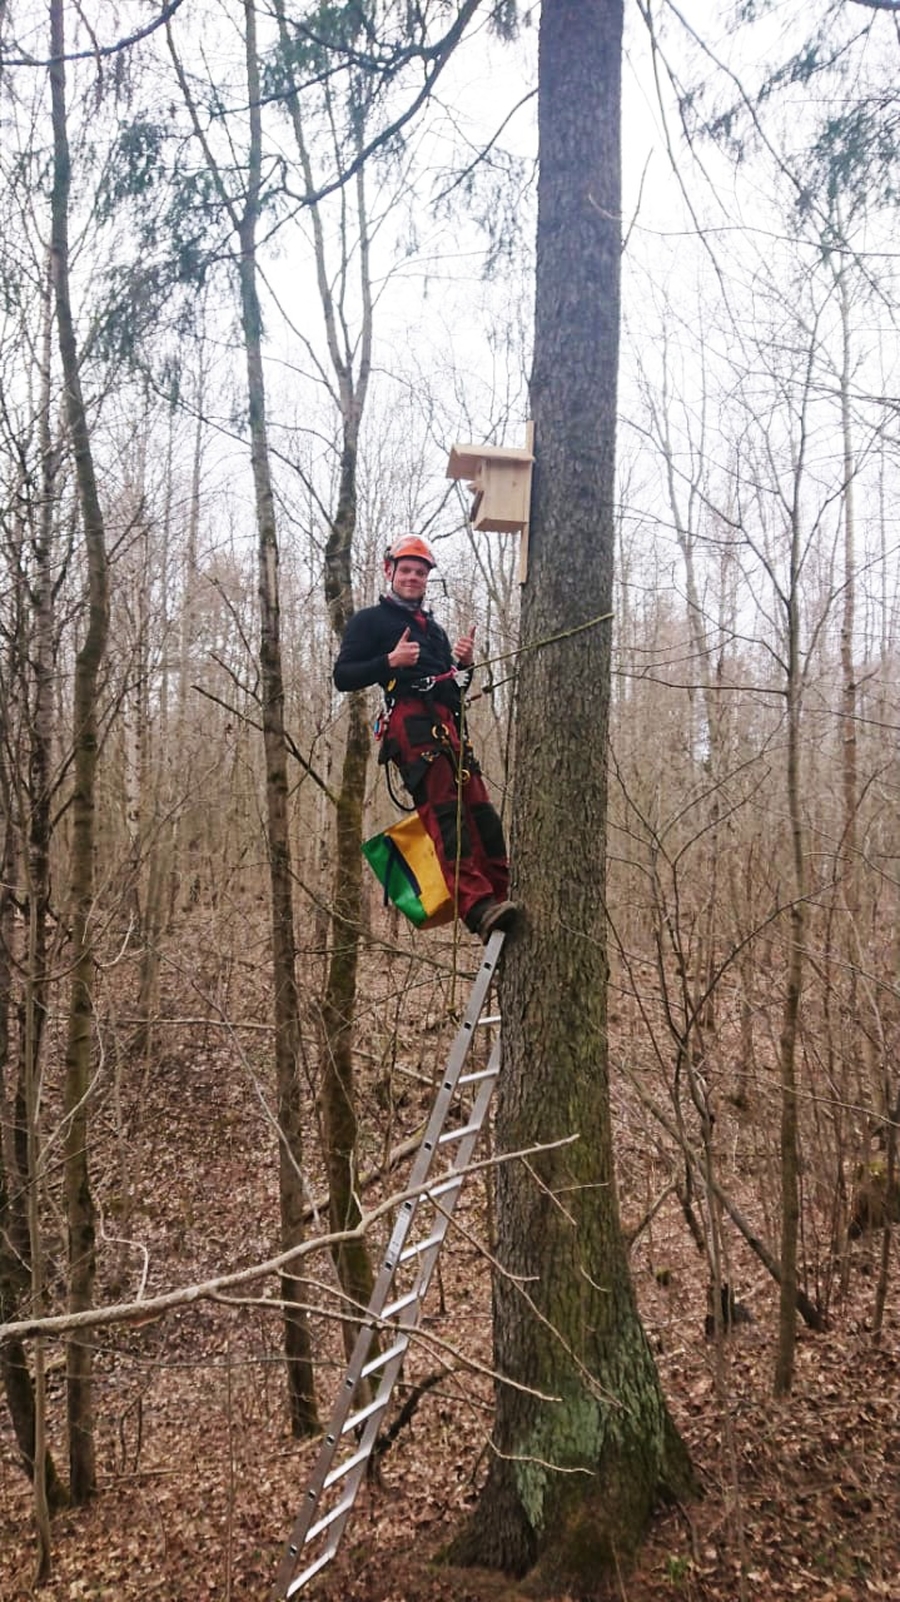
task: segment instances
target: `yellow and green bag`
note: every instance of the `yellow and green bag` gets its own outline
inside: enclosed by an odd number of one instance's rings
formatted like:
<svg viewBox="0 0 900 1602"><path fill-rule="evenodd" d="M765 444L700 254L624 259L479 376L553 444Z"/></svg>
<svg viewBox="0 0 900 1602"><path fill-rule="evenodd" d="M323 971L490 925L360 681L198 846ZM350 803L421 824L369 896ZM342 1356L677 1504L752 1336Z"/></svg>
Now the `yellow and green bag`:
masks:
<svg viewBox="0 0 900 1602"><path fill-rule="evenodd" d="M413 813L362 844L362 851L384 889L384 905L392 901L417 928L432 928L452 921L454 914L453 900L448 891L432 842L417 813Z"/></svg>

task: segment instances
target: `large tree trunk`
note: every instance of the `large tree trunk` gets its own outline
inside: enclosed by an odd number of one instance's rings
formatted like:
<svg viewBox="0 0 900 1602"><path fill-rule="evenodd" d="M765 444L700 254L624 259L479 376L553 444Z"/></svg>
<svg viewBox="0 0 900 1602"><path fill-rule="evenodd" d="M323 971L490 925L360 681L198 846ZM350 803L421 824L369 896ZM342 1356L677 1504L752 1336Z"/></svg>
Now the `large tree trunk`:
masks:
<svg viewBox="0 0 900 1602"><path fill-rule="evenodd" d="M304 1211L302 1117L299 1070L301 1059L293 906L278 577L278 548L268 447L262 348L262 322L256 275L256 231L260 200L261 150L260 97L254 0L245 0L250 131L249 175L246 201L240 225L240 290L247 369L251 449L258 537L260 617L260 660L272 922L276 1068L280 1139L280 1197L282 1250L302 1244ZM305 1283L301 1274L288 1268L281 1279L292 1433L300 1438L318 1429Z"/></svg>
<svg viewBox="0 0 900 1602"><path fill-rule="evenodd" d="M606 737L609 700L620 240L620 0L544 0L540 43L540 164L535 352L532 387L537 462L516 723L517 759L512 840L517 892L525 904L526 927L506 953L501 984L505 1064L498 1091L497 1138L501 1151L577 1137L527 1165L508 1162L498 1170L494 1338L497 1370L514 1383L498 1385L493 1457L478 1510L455 1555L520 1574L540 1562L533 1581L538 1590L583 1592L636 1549L658 1496L684 1494L693 1485L688 1456L670 1418L636 1307L619 1220L613 1161L607 1060L605 914ZM535 650L527 645L580 626L583 632Z"/></svg>
<svg viewBox="0 0 900 1602"><path fill-rule="evenodd" d="M95 1273L95 1224L88 1163L89 1096L92 1046L92 988L94 972L92 921L94 886L95 793L98 750L98 682L108 634L108 586L104 528L81 384L69 286L68 219L70 172L65 93L63 0L51 0L51 93L54 149L51 230L51 257L67 420L74 459L87 562L88 588L88 625L76 660L74 690L74 776L70 881L72 972L66 1056L64 1161L69 1263L69 1310L76 1313L91 1308ZM71 1493L76 1504L86 1501L96 1489L91 1340L75 1334L67 1342L67 1398Z"/></svg>

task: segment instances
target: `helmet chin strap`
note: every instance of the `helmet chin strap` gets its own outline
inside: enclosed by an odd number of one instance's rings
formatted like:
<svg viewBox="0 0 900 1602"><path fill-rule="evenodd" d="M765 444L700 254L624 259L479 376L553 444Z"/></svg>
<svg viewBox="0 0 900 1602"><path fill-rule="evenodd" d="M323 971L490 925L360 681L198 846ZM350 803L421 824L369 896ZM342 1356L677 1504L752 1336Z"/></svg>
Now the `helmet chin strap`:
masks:
<svg viewBox="0 0 900 1602"><path fill-rule="evenodd" d="M401 607L413 613L420 612L424 612L424 596L415 601L411 601L397 594L393 587L393 582L389 586L389 594Z"/></svg>
<svg viewBox="0 0 900 1602"><path fill-rule="evenodd" d="M425 608L425 599L424 594L417 601L411 601L398 594L394 587L394 576L396 569L396 561L392 565L390 578L388 584L388 592L399 605L412 612L423 612Z"/></svg>

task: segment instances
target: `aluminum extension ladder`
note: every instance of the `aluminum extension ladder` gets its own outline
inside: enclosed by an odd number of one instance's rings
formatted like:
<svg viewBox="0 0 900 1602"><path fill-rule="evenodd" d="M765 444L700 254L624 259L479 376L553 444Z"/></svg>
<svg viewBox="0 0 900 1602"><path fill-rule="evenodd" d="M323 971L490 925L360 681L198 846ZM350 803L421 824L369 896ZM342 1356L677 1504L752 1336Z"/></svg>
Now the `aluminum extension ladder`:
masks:
<svg viewBox="0 0 900 1602"><path fill-rule="evenodd" d="M420 1322L424 1300L483 1124L500 1068L500 1040L496 1041L485 1069L462 1073L478 1022L498 1022L496 1018L482 1019L481 1011L502 950L505 934L500 930L489 938L463 1019L448 1056L445 1070L381 1267L301 1506L284 1551L272 1593L272 1602L292 1598L334 1557L370 1458L411 1337ZM448 1120L458 1109L458 1093L471 1086L474 1097L464 1119L457 1124ZM370 1401L352 1411L358 1384L369 1379L376 1385ZM372 1356L374 1336L383 1329L389 1336L384 1350ZM429 1185L433 1168L444 1153L450 1160Z"/></svg>

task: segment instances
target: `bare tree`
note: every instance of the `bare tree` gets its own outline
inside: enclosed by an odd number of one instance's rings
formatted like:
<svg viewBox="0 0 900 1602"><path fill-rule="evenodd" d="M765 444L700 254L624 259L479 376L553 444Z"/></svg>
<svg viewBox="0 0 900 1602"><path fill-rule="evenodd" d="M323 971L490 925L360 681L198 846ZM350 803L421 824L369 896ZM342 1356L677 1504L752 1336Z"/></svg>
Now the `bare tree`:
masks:
<svg viewBox="0 0 900 1602"><path fill-rule="evenodd" d="M357 1171L357 1113L353 1066L353 1029L363 906L361 841L370 738L367 698L363 691L348 696L347 732L336 802L336 848L330 946L322 1014L324 1040L322 1090L329 1186L329 1215L332 1232L355 1231L360 1219ZM325 596L333 629L339 640L354 609L353 580L354 535L357 523L360 437L371 372L373 325L369 224L364 167L362 163L341 196L336 269L330 271L321 204L311 203L310 210L316 277L339 416L340 439L336 499L325 549ZM367 1305L374 1277L367 1242L358 1234L349 1234L337 1247L335 1257L339 1278L351 1309ZM295 84L286 101L307 195L314 196L316 188L302 99ZM348 113L358 157L366 139L365 78L350 76ZM282 0L275 0L280 42L285 63L291 59L291 41ZM342 118L326 77L323 88L325 122L333 128ZM353 1322L344 1322L345 1345L349 1354L356 1339ZM354 327L351 303L358 295L359 327Z"/></svg>
<svg viewBox="0 0 900 1602"><path fill-rule="evenodd" d="M87 567L87 626L76 660L73 712L74 774L70 884L72 979L66 1059L65 1122L65 1178L69 1247L69 1302L72 1312L91 1307L95 1273L95 1214L87 1159L92 1060L94 861L98 743L98 683L107 641L109 607L105 531L93 459L88 419L81 388L80 366L70 294L68 232L71 173L65 89L65 0L51 0L50 15L53 181L51 215L51 261L67 421L77 483ZM95 1494L96 1476L91 1345L76 1334L67 1342L67 1396L71 1493L77 1504Z"/></svg>
<svg viewBox="0 0 900 1602"><path fill-rule="evenodd" d="M279 1186L282 1240L285 1250L301 1244L305 1209L300 1069L301 1051L296 962L281 646L277 532L267 430L262 315L257 278L256 237L263 206L261 94L254 0L243 0L245 64L248 99L248 138L246 175L241 196L232 200L226 179L203 132L185 72L170 41L176 72L195 132L235 237L246 376L251 455L257 529L260 615L260 697L266 767L267 842L269 862L279 1141ZM292 1429L297 1436L311 1433L318 1427L304 1281L287 1268L282 1279L285 1343Z"/></svg>

